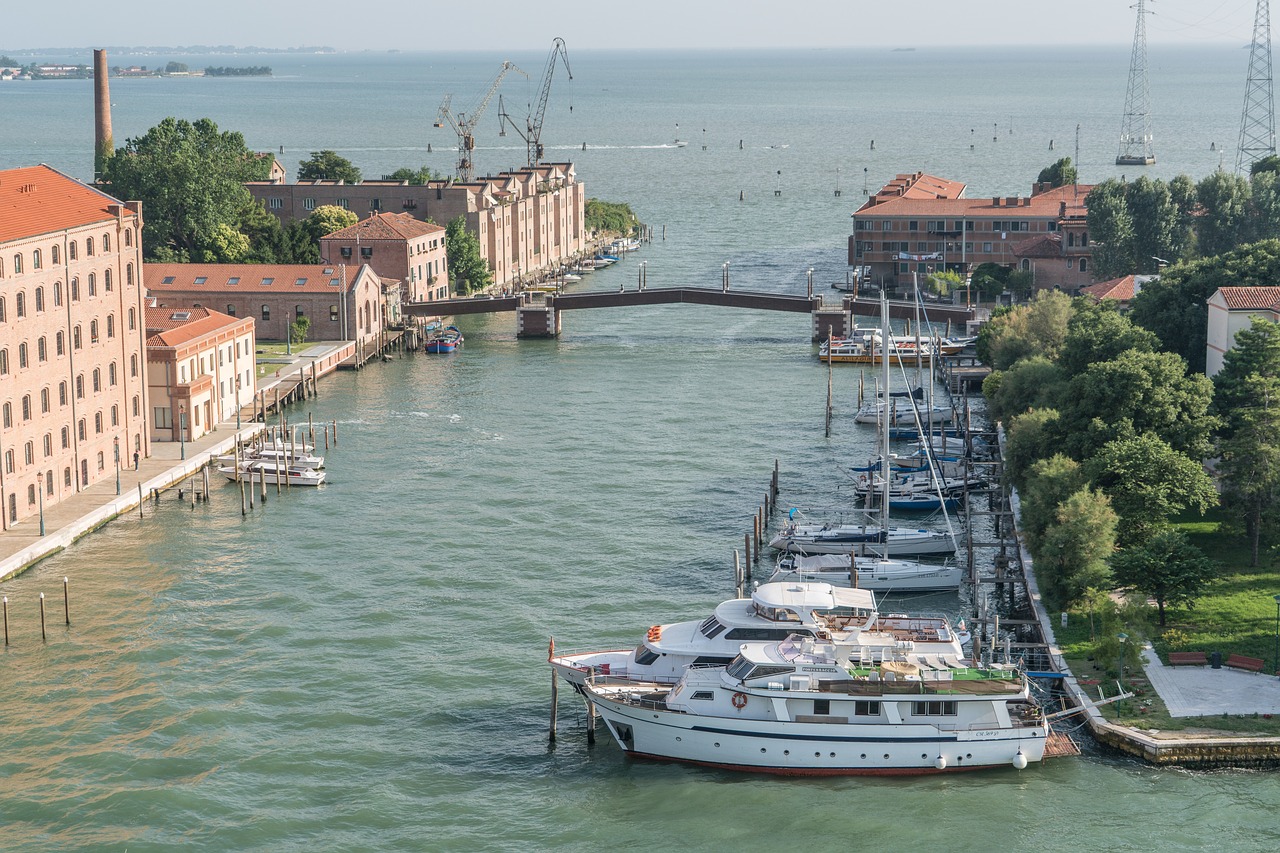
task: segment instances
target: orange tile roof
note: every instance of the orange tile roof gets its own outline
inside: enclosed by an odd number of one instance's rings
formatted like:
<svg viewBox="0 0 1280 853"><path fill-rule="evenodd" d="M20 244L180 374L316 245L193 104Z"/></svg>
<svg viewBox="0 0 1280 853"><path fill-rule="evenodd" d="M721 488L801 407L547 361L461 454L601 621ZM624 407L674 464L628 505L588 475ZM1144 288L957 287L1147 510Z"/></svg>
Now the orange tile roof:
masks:
<svg viewBox="0 0 1280 853"><path fill-rule="evenodd" d="M262 292L328 292L349 288L357 280L363 267L357 264L345 264L346 288L334 284L341 278L342 265L332 264L318 265L159 263L143 263L143 281L148 291L159 293L170 291L188 291L206 289L212 293L227 291Z"/></svg>
<svg viewBox="0 0 1280 853"><path fill-rule="evenodd" d="M416 219L408 213L381 213L359 221L355 224L326 235L323 239L346 240L402 240L411 239L431 234L443 234L446 228Z"/></svg>
<svg viewBox="0 0 1280 853"><path fill-rule="evenodd" d="M1027 216L1056 218L1062 216L1064 203L1067 217L1084 216L1084 201L1093 185L1067 185L1019 198L998 197L998 204L990 197L969 199L950 193L951 188L958 187L962 193L965 185L929 176L930 181L922 183L919 191L909 191L898 183L899 179L910 179L918 176L900 176L871 198L856 212L856 216L869 219L881 214L892 216L931 216L951 218L1013 219ZM929 193L940 187L946 188L947 192Z"/></svg>
<svg viewBox="0 0 1280 853"><path fill-rule="evenodd" d="M1089 295L1098 300L1109 299L1120 301L1127 301L1133 299L1136 292L1134 274L1123 277L1097 283L1081 288L1080 293Z"/></svg>
<svg viewBox="0 0 1280 853"><path fill-rule="evenodd" d="M109 205L122 204L117 200L44 164L37 166L0 171L0 243L37 236L97 223L114 221L117 217L107 209Z"/></svg>
<svg viewBox="0 0 1280 853"><path fill-rule="evenodd" d="M1280 302L1280 286L1231 286L1218 289L1229 310L1261 310L1273 308Z"/></svg>
<svg viewBox="0 0 1280 853"><path fill-rule="evenodd" d="M238 318L203 307L180 308L168 307L145 307L144 313L147 335L147 347L178 347L227 327L253 322L251 318Z"/></svg>
<svg viewBox="0 0 1280 853"><path fill-rule="evenodd" d="M1011 253L1017 258L1062 258L1061 239L1061 233L1055 232L1037 235L1026 240L1021 241L1011 246Z"/></svg>

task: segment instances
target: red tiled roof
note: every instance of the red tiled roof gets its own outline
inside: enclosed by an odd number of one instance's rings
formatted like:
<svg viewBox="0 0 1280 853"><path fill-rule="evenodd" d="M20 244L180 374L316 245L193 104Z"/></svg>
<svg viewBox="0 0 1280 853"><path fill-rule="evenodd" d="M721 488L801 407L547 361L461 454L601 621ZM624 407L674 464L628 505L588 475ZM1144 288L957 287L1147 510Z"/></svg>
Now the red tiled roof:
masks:
<svg viewBox="0 0 1280 853"><path fill-rule="evenodd" d="M179 308L168 307L164 308L146 307L144 313L147 335L147 346L176 347L207 335L225 327L253 321L243 318L238 318L203 307Z"/></svg>
<svg viewBox="0 0 1280 853"><path fill-rule="evenodd" d="M1063 204L1067 218L1084 216L1084 201L1093 185L1069 185L1055 188L1020 198L964 198L956 194L929 194L939 186L959 187L962 193L965 185L927 176L933 183L924 184L921 192L900 192L895 189L900 179L911 179L917 176L900 176L871 198L858 210L856 215L870 219L881 213L892 216L931 216L951 218L1015 219L1027 216L1057 218L1063 214Z"/></svg>
<svg viewBox="0 0 1280 853"><path fill-rule="evenodd" d="M340 279L343 266L336 264L313 265L247 264L213 264L143 263L143 281L148 291L160 293L168 291L186 291L206 289L213 293L225 291L264 292L330 292L342 289ZM345 264L347 289L357 280L363 267L357 264Z"/></svg>
<svg viewBox="0 0 1280 853"><path fill-rule="evenodd" d="M1047 233L1035 236L1017 243L1011 247L1011 251L1014 256L1020 258L1061 258L1061 233Z"/></svg>
<svg viewBox="0 0 1280 853"><path fill-rule="evenodd" d="M1217 292L1221 294L1229 310L1260 310L1272 308L1280 302L1280 286L1232 286L1219 288Z"/></svg>
<svg viewBox="0 0 1280 853"><path fill-rule="evenodd" d="M1081 288L1080 292L1091 296L1097 300L1110 299L1124 302L1133 299L1136 292L1134 274L1123 277L1097 283Z"/></svg>
<svg viewBox="0 0 1280 853"><path fill-rule="evenodd" d="M411 239L431 234L442 234L446 230L441 226L416 219L408 213L381 213L359 221L355 224L326 235L322 239L345 240L398 240Z"/></svg>
<svg viewBox="0 0 1280 853"><path fill-rule="evenodd" d="M116 216L107 209L109 205L122 204L117 200L44 164L37 166L0 171L0 243L42 235L101 222L115 221Z"/></svg>

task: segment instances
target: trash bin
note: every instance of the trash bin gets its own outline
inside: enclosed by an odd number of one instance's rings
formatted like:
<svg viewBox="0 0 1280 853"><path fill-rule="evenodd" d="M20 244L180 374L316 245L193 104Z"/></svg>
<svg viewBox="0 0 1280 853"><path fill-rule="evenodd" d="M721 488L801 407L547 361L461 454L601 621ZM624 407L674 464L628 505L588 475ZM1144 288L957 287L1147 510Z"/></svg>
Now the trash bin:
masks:
<svg viewBox="0 0 1280 853"><path fill-rule="evenodd" d="M1210 654L1210 664L1212 669L1220 669L1222 666L1222 652L1215 651Z"/></svg>

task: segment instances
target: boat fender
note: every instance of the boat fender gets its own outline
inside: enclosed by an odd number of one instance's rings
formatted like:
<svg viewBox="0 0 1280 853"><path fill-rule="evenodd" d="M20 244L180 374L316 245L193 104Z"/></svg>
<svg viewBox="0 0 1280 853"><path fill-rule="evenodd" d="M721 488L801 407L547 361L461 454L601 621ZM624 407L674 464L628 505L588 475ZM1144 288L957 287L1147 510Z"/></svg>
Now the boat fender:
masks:
<svg viewBox="0 0 1280 853"><path fill-rule="evenodd" d="M947 766L947 761L945 757L939 755L934 762L936 769L940 770L944 770Z"/></svg>
<svg viewBox="0 0 1280 853"><path fill-rule="evenodd" d="M735 692L732 697L732 703L735 708L739 710L743 709L747 705L748 697L743 692ZM1025 767L1025 757L1023 760Z"/></svg>
<svg viewBox="0 0 1280 853"><path fill-rule="evenodd" d="M1016 769L1021 770L1026 768L1028 764L1028 760L1020 749L1012 759L1012 764Z"/></svg>

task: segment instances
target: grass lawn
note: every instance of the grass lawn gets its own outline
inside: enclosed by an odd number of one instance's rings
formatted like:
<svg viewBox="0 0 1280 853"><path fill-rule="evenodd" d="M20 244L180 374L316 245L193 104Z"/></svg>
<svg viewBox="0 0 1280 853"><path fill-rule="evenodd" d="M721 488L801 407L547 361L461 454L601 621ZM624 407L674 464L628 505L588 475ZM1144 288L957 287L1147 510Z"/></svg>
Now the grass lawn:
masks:
<svg viewBox="0 0 1280 853"><path fill-rule="evenodd" d="M1247 541L1222 531L1223 514L1216 510L1203 517L1189 517L1175 522L1199 548L1219 564L1221 575L1191 607L1166 607L1166 627L1158 627L1154 608L1149 612L1150 625L1141 625L1142 617L1128 612L1122 622L1114 613L1095 614L1092 633L1088 611L1071 611L1067 628L1056 628L1056 635L1072 672L1093 698L1099 698L1099 688L1108 697L1118 693L1120 645L1116 638L1120 630L1134 636L1125 646L1125 687L1136 693L1136 697L1100 708L1106 719L1139 728L1169 731L1196 729L1270 735L1280 735L1280 718L1266 719L1255 715L1172 718L1133 660L1140 644L1139 633L1147 634L1163 661L1169 651L1220 651L1224 657L1234 653L1267 660L1266 671L1275 671L1277 619L1276 593L1280 593L1280 570L1263 553L1259 567L1249 567L1250 551ZM1057 613L1052 615L1055 626L1059 624Z"/></svg>
<svg viewBox="0 0 1280 853"><path fill-rule="evenodd" d="M264 362L260 359L264 357L284 357L287 353L287 346L284 342L274 343L276 342L266 343L258 341L255 352L258 358L256 365L256 377L260 379L266 376L274 375L276 371L286 366L279 363Z"/></svg>

